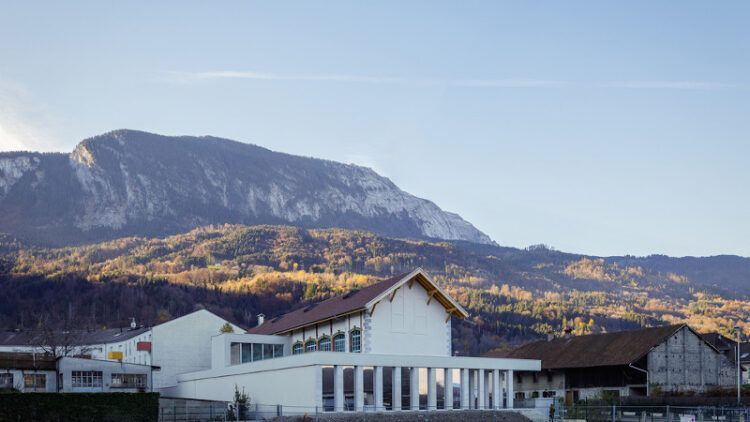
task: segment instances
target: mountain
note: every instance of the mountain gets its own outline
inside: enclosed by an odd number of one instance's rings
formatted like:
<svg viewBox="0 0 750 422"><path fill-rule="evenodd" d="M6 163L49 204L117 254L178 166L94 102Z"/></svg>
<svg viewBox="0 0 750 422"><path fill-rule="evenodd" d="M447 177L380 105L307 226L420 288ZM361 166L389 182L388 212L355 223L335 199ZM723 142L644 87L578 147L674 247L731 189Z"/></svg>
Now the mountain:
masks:
<svg viewBox="0 0 750 422"><path fill-rule="evenodd" d="M28 241L50 245L62 245L109 239L127 235L155 236L175 233L206 224L238 223L247 224L291 224L302 227L334 227L363 229L384 235L426 239L460 240L489 244L492 240L458 215L443 211L433 203L404 192L388 179L365 167L280 153L256 146L214 137L170 137L130 130L119 130L84 140L69 154L49 154L18 152L0 154L0 221L0 232L6 232Z"/></svg>
<svg viewBox="0 0 750 422"><path fill-rule="evenodd" d="M733 256L700 258L638 257L595 257L559 252L541 246L519 249L455 241L431 241L390 238L359 230L331 229L305 229L289 226L257 226L225 225L202 227L164 238L129 237L93 244L59 248L29 247L9 236L0 236L0 326L9 328L32 325L41 312L51 312L53 321L77 316L96 326L126 324L129 316L150 324L203 306L247 326L254 325L257 312L272 316L419 266L469 311L470 320L453 324L455 349L463 355L485 352L503 341L515 342L546 335L550 330L560 333L564 324L579 334L685 322L701 331L731 331L736 323L750 333L750 259Z"/></svg>

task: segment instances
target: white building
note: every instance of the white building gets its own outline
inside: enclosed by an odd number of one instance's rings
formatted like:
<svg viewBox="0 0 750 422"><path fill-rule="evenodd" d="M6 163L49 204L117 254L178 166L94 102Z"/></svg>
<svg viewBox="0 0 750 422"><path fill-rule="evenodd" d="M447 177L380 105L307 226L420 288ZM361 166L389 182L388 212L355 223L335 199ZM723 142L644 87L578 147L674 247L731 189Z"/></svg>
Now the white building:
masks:
<svg viewBox="0 0 750 422"><path fill-rule="evenodd" d="M413 271L265 321L259 315L259 325L242 334L216 334L211 340L211 368L177 375L177 386L161 389L164 396L214 400L230 400L236 388L243 389L254 403L265 405L284 405L287 412L309 413L313 411L376 410L498 409L513 406L513 371L540 371L539 360L454 357L451 352L451 318L467 318L467 312L420 269Z"/></svg>
<svg viewBox="0 0 750 422"><path fill-rule="evenodd" d="M132 392L151 391L153 367L147 365L84 358L64 357L55 358L49 355L39 355L32 353L0 352L0 390L8 390L12 389L23 392Z"/></svg>
<svg viewBox="0 0 750 422"><path fill-rule="evenodd" d="M32 353L36 356L42 356L53 346L45 345L39 336L56 337L57 344L63 344L72 350L64 354L69 357L84 358L94 362L106 362L124 365L137 365L149 368L149 389L152 385L151 376L153 366L153 389L176 385L176 374L211 368L211 337L218 334L223 325L229 322L206 310L202 309L151 327L138 327L133 324L129 330L119 328L75 333L71 335L67 333L54 334L29 331L9 331L0 333L0 352L17 353ZM229 323L236 332L245 332L242 327ZM101 372L106 372L107 363L100 363L104 367ZM64 346L56 346L56 354L61 355L59 348ZM74 341L75 345L65 344Z"/></svg>

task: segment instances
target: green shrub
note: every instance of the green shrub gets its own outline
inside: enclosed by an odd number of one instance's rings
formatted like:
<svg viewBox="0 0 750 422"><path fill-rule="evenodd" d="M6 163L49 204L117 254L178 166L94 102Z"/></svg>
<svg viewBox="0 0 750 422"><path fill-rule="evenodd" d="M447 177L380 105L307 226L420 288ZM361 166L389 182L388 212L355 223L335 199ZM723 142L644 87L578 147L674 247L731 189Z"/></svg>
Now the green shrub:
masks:
<svg viewBox="0 0 750 422"><path fill-rule="evenodd" d="M158 421L159 393L11 393L9 394L0 394L0 422L35 421L47 422L90 421L134 421Z"/></svg>

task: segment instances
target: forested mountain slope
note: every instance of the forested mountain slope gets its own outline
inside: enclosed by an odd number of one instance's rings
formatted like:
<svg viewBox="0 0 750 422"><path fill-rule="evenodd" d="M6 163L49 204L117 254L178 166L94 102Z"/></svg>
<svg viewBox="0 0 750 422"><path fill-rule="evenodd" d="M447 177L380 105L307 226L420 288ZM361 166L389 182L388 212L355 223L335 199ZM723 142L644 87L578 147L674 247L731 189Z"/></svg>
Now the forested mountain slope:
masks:
<svg viewBox="0 0 750 422"><path fill-rule="evenodd" d="M195 306L204 306L248 326L255 324L254 315L260 312L273 316L300 305L367 284L381 277L422 267L473 314L469 321L454 323L456 349L464 353L478 353L494 347L502 341L521 341L553 331L559 332L564 324L573 327L576 333L614 330L684 321L703 331L727 330L737 322L748 332L750 259L731 256L700 258L670 258L662 256L597 258L559 252L540 246L522 250L467 242L425 241L390 238L363 231L336 229L304 229L296 227L226 225L201 227L182 234L161 238L128 237L92 245L51 249L25 245L10 236L0 237L0 325L7 327L31 326L41 313L52 313L94 326L124 324L129 316L149 324L191 311Z"/></svg>

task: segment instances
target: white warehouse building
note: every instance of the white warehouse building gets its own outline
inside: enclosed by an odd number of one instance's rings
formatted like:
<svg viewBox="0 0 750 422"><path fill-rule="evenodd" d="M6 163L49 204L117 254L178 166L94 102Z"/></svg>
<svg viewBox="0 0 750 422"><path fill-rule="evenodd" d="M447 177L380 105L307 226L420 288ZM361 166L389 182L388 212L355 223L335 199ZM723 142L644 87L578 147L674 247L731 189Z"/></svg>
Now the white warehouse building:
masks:
<svg viewBox="0 0 750 422"><path fill-rule="evenodd" d="M321 411L484 409L513 408L513 371L540 371L540 360L451 356L451 318L467 318L467 312L420 269L291 312L266 321L259 315L259 325L242 334L233 333L214 335L211 339L210 367L203 370L184 372L176 376L176 385L160 389L168 397L210 400L230 400L236 388L245 391L253 403L284 406L302 413Z"/></svg>

